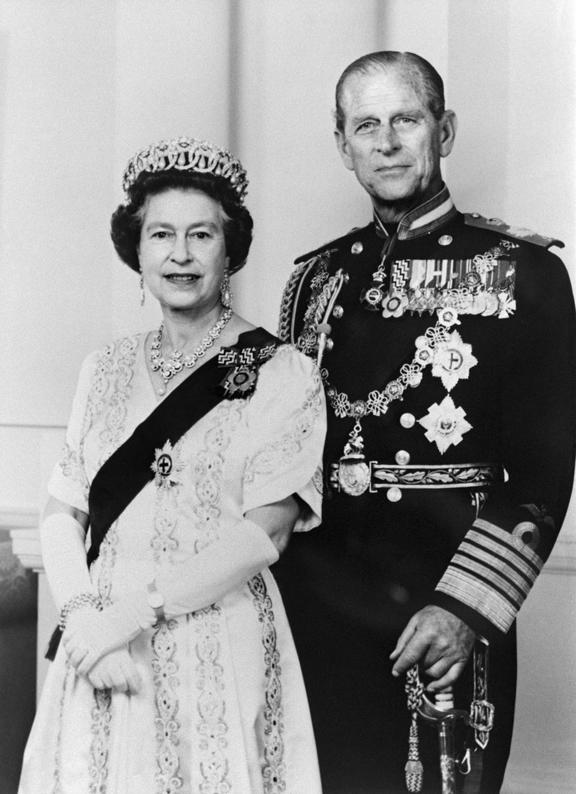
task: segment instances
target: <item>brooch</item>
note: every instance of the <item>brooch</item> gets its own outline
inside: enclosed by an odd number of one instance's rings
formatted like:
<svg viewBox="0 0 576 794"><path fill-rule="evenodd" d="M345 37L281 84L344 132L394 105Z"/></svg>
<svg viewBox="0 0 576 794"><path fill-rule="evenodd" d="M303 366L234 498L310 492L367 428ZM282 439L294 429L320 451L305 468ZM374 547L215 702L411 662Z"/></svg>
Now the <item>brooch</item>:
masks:
<svg viewBox="0 0 576 794"><path fill-rule="evenodd" d="M255 391L258 373L256 366L244 365L239 365L230 369L221 383L223 389L226 397L230 399L248 397Z"/></svg>
<svg viewBox="0 0 576 794"><path fill-rule="evenodd" d="M271 344L260 348L254 347L240 348L228 348L220 352L218 359L219 366L229 368L220 384L226 399L243 399L252 395L256 389L259 367L273 356L276 350L277 345Z"/></svg>
<svg viewBox="0 0 576 794"><path fill-rule="evenodd" d="M178 450L167 440L163 447L155 450L155 460L150 466L155 475L154 482L157 487L164 488L169 488L181 484L181 481L179 476L184 467L180 459Z"/></svg>

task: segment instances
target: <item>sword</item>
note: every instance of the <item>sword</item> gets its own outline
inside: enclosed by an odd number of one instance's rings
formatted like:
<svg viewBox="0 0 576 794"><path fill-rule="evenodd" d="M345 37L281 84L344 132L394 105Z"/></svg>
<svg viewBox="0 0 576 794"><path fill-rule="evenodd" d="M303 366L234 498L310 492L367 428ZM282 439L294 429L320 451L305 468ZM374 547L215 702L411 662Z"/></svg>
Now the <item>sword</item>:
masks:
<svg viewBox="0 0 576 794"><path fill-rule="evenodd" d="M436 724L439 744L439 756L442 787L442 794L456 794L456 759L454 735L455 724L459 719L465 724L469 724L469 715L466 711L454 708L454 704L452 687L448 687L435 695L435 700L433 704L424 692L418 711L423 720Z"/></svg>
<svg viewBox="0 0 576 794"><path fill-rule="evenodd" d="M407 707L411 714L408 760L405 767L406 787L409 792L420 792L423 785L423 767L419 757L417 720L420 716L424 721L436 725L439 745L440 767L443 794L456 794L456 770L466 777L465 790L468 794L476 794L480 791L482 772L482 751L486 748L494 722L494 706L488 700L488 678L489 644L483 637L477 637L473 655L473 696L469 712L454 708L452 687L448 687L435 695L434 704L427 696L419 676L418 665L414 666L407 671L405 689L407 696ZM466 750L462 758L457 761L454 730L459 719L467 727L472 737L472 743L466 741Z"/></svg>

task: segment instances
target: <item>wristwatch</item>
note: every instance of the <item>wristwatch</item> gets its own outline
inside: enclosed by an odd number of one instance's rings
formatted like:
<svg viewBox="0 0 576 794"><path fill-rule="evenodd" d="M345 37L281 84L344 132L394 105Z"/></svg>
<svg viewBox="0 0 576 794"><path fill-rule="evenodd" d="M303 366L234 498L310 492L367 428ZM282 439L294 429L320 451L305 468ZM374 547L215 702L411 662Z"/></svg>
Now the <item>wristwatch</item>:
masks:
<svg viewBox="0 0 576 794"><path fill-rule="evenodd" d="M156 622L165 621L165 615L164 606L165 602L164 597L157 589L154 580L147 585L148 597L147 596L148 605L154 610L156 617Z"/></svg>

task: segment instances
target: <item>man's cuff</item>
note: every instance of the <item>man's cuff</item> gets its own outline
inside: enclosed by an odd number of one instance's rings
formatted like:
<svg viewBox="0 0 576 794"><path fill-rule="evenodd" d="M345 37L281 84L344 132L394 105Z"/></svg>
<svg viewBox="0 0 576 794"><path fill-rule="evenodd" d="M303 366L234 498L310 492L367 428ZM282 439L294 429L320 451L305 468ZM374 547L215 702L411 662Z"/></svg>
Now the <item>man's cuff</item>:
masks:
<svg viewBox="0 0 576 794"><path fill-rule="evenodd" d="M502 633L508 631L542 567L543 561L536 552L519 537L483 519L477 519L463 540L436 588L437 594L442 594L462 604L483 618Z"/></svg>

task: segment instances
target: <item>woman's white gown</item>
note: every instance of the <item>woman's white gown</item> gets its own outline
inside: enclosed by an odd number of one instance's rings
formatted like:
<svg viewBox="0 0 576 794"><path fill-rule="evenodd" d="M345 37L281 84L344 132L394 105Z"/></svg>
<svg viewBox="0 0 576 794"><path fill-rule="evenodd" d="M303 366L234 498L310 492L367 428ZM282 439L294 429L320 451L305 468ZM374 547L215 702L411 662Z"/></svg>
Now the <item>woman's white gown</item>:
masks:
<svg viewBox="0 0 576 794"><path fill-rule="evenodd" d="M96 691L68 665L62 643L49 670L24 758L20 794L320 794L320 784L312 729L301 672L280 595L270 571L265 570L211 606L162 624L138 636L129 649L144 683L136 694ZM248 399L226 399L208 413L172 447L169 440L154 456L169 452L173 465L169 476L156 475L140 492L111 527L90 573L106 603L146 584L159 573L175 572L189 555L195 555L243 518L244 512L298 492L307 508L296 529L311 529L320 522L320 466L325 428L325 410L319 374L308 358L284 345L260 369L256 392ZM49 491L54 497L87 512L88 485L102 464L158 404L144 360L143 336L136 334L88 356L82 368L67 435L66 449L50 480Z"/></svg>

